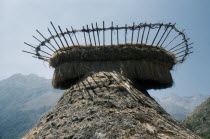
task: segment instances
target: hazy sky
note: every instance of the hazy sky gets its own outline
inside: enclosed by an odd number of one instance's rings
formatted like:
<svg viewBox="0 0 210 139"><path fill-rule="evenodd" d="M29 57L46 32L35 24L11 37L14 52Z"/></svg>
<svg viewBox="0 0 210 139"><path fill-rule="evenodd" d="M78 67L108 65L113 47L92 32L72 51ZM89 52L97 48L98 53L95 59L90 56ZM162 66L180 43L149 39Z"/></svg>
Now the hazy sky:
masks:
<svg viewBox="0 0 210 139"><path fill-rule="evenodd" d="M49 21L53 21L57 25L64 27L74 26L72 27L79 29L84 25L97 22L101 24L103 20L110 23L112 21L117 24L132 24L132 22L140 23L141 22L153 23L160 22L169 23L167 22L177 23L177 27L181 29L185 29L188 36L194 43L194 53L182 64L177 65L172 72L175 84L173 88L157 91L157 93L172 93L180 95L192 95L197 94L210 95L210 26L210 0L204 0L200 1L196 0L117 0L0 0L0 58L0 79L8 77L15 73L29 74L32 73L48 78L52 78L53 69L49 68L48 64L33 58L29 55L22 53L21 50L25 49L30 50L27 46L22 43L26 41L33 44L37 44L37 41L32 38L32 34L38 36L35 30L38 29L48 36L47 27L51 26L50 25Z"/></svg>

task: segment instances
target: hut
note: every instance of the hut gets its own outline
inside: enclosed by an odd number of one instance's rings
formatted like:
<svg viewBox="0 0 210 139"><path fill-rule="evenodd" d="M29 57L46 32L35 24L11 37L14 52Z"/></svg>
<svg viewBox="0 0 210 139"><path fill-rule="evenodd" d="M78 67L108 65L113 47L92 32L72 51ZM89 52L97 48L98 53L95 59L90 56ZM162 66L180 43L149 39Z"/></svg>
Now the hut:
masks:
<svg viewBox="0 0 210 139"><path fill-rule="evenodd" d="M88 25L80 30L75 30L71 27L70 31L66 28L65 33L58 25L59 33L56 29L52 22L50 22L56 34L54 36L49 28L48 30L51 36L47 38L37 30L37 31L45 41L41 41L35 37L41 43L35 46L25 43L36 50L33 52L23 51L31 54L35 57L48 62L51 67L55 68L52 82L53 88L63 89L67 89L53 110L43 116L39 123L23 138L200 138L184 127L164 111L147 92L148 89L161 89L173 86L173 80L170 72L177 63L182 63L188 54L192 53L188 39L183 31L179 31L173 23L166 24L160 23L152 24L142 23L135 25L135 23L130 26L126 25L121 27L114 26L112 22L110 27L105 27L105 22L103 22L103 26L99 28L97 23L90 28Z"/></svg>

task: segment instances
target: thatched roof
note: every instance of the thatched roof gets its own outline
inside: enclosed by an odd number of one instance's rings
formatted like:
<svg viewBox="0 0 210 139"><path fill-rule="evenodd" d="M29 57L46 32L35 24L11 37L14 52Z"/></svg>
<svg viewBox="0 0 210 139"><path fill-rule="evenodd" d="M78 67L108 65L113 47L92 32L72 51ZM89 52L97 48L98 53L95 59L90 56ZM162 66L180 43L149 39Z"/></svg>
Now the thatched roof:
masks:
<svg viewBox="0 0 210 139"><path fill-rule="evenodd" d="M130 60L145 60L152 61L156 60L169 65L172 67L176 63L174 54L166 51L162 48L143 44L120 44L122 45L118 45L98 46L73 46L60 49L50 57L49 62L50 66L54 67L54 68L61 64L65 62L76 61L118 61L123 60L121 61Z"/></svg>
<svg viewBox="0 0 210 139"><path fill-rule="evenodd" d="M53 109L42 117L35 127L24 136L25 139L56 138L71 139L81 138L100 139L98 138L109 139L158 139L199 139L201 138L184 127L179 122L175 120L161 108L159 104L155 102L143 88L135 88L130 80L118 74L110 72L98 72L96 73L87 75L74 85L67 90Z"/></svg>
<svg viewBox="0 0 210 139"><path fill-rule="evenodd" d="M75 30L71 27L70 31L67 27L65 32L60 28L62 27L58 26L59 30L58 32L55 27L51 21L51 24L56 34L54 35L52 31L48 27L48 30L51 35L50 37L45 37L40 31L36 30L39 34L44 40L42 41L36 37L32 36L40 43L37 45L32 45L25 42L25 44L29 46L35 50L29 52L24 50L22 51L33 55L37 58L46 61L48 61L51 56L58 51L66 47L77 46L75 45L82 46L107 46L109 45L114 46L123 44L126 45L127 43L144 45L145 44L148 46L157 46L167 51L176 55L176 62L181 63L185 61L187 55L192 53L190 45L189 40L183 30L181 31L176 28L175 24L167 23L169 24L157 23L151 24L143 23L137 24L133 23L133 25L127 25L119 27L119 25L115 26L112 21L111 27L105 27L105 22L103 22L103 27L98 27L97 22L95 27L92 23L92 28L87 27L79 30Z"/></svg>
<svg viewBox="0 0 210 139"><path fill-rule="evenodd" d="M157 89L170 87L173 82L169 71L171 70L176 63L182 63L190 53L192 53L189 41L183 30L178 30L175 25L170 23L166 24L160 23L149 24L145 23L121 26L122 27L116 26L112 22L110 27L105 27L105 22L103 22L103 26L100 28L96 22L95 26L91 23L92 29L87 26L78 30L71 27L71 31L66 27L66 31L62 31L61 27L58 26L59 30L58 32L52 22L50 22L56 34L52 33L48 27L51 37L45 37L41 32L37 31L44 40L42 41L34 36L33 37L40 42L36 46L26 43L26 44L34 49L34 52L23 51L33 55L37 58L49 62L50 66L55 67L55 73L53 79L53 87L58 88L65 89L89 72L104 71L113 70L111 71L116 71L131 79L141 83L148 89ZM108 69L105 67L111 67Z"/></svg>
<svg viewBox="0 0 210 139"><path fill-rule="evenodd" d="M106 46L102 47L92 46L87 47L77 46L59 50L59 51L52 56L49 60L50 65L54 67L55 69L52 83L55 88L66 89L68 88L86 74L90 72L109 71L115 71L131 79L136 81L136 83L140 83L145 86L146 89L156 89L167 88L172 86L173 82L170 72L175 63L175 56L172 54L158 47L142 45L130 45L126 45L110 46Z"/></svg>

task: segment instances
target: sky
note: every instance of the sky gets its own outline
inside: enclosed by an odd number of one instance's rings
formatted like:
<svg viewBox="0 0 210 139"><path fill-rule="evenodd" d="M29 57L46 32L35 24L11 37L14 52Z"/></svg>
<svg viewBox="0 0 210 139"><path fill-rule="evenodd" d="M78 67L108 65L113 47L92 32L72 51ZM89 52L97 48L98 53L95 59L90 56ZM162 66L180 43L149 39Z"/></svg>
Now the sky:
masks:
<svg viewBox="0 0 210 139"><path fill-rule="evenodd" d="M32 38L32 34L38 36L35 29L37 29L49 36L47 29L50 25L50 21L57 25L70 28L72 26L76 29L81 29L82 26L88 24L105 21L109 23L113 22L120 25L145 22L150 23L155 23L160 22L167 23L169 22L176 23L177 27L181 29L185 29L187 36L194 42L193 49L194 53L188 57L184 63L176 65L172 71L172 75L174 79L174 85L172 88L161 90L154 90L148 91L154 94L164 95L167 94L175 94L184 96L199 95L210 95L210 45L210 15L210 0L204 0L200 1L196 0L178 0L174 1L164 0L90 0L35 0L0 0L0 71L0 79L6 78L16 73L27 74L33 73L46 78L52 78L53 70L47 63L33 58L29 55L21 52L23 50L31 50L23 42L28 42L32 44L37 44L37 41Z"/></svg>

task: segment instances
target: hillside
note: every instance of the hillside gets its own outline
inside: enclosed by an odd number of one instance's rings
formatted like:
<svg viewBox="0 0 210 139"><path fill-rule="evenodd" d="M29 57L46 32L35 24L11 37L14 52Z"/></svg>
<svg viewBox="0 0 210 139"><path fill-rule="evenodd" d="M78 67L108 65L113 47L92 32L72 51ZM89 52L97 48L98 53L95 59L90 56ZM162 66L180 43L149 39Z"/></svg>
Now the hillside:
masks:
<svg viewBox="0 0 210 139"><path fill-rule="evenodd" d="M165 97L154 97L157 102L174 118L179 121L182 120L191 112L199 105L203 102L209 97L205 96L198 95L194 96L179 96L171 94L171 95L169 94Z"/></svg>
<svg viewBox="0 0 210 139"><path fill-rule="evenodd" d="M0 137L2 139L10 139L19 138L25 134L29 129L33 127L40 117L42 115L47 111L48 111L54 106L61 95L61 93L55 93L59 90L54 90L51 86L51 80L46 79L33 74L25 76L20 74L16 74L6 79L0 81Z"/></svg>
<svg viewBox="0 0 210 139"><path fill-rule="evenodd" d="M183 124L190 129L196 133L200 135L209 139L210 137L210 96L207 100L200 105L191 113L183 120Z"/></svg>

